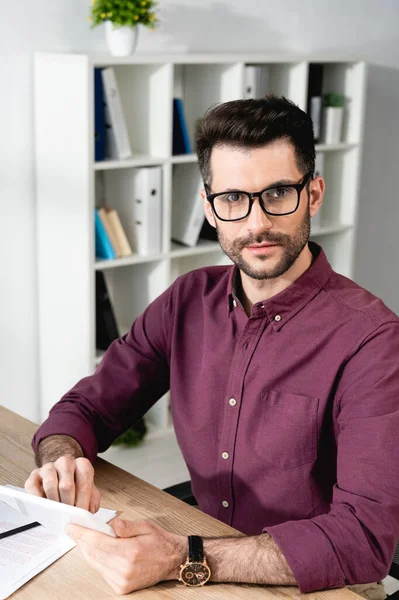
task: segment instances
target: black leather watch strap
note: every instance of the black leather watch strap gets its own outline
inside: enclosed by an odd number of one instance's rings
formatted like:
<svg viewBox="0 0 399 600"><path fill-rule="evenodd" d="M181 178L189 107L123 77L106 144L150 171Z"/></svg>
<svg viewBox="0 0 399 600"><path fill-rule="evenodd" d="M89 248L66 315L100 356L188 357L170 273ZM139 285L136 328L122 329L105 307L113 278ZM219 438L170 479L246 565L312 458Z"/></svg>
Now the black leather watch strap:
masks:
<svg viewBox="0 0 399 600"><path fill-rule="evenodd" d="M202 562L204 560L203 541L201 537L197 536L188 536L189 556L190 561L198 562Z"/></svg>

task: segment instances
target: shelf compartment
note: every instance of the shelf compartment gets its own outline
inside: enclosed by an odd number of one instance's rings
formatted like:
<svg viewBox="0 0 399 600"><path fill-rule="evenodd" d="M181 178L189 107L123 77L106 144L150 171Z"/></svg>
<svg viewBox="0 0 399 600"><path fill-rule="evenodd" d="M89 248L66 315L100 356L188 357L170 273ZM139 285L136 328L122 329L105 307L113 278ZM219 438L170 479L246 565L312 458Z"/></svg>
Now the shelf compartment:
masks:
<svg viewBox="0 0 399 600"><path fill-rule="evenodd" d="M163 291L169 286L169 271L167 261L160 262L154 262L106 270L104 274L106 281L110 298L114 311L120 334L122 335L128 331L134 321L146 308ZM139 280L140 285L136 285Z"/></svg>
<svg viewBox="0 0 399 600"><path fill-rule="evenodd" d="M197 121L202 118L209 107L217 103L238 99L242 96L242 90L243 72L241 63L222 64L174 64L174 80L173 97L182 98L189 136L193 151L195 151L195 131Z"/></svg>
<svg viewBox="0 0 399 600"><path fill-rule="evenodd" d="M305 83L307 76L307 71L308 67L306 62L292 63L268 64L251 62L246 65L251 66L259 67L260 71L260 82L263 82L265 88L258 90L257 96L261 98L269 93L274 93L277 95L283 95L298 105L301 109L306 110L306 87ZM243 90L242 97L245 95Z"/></svg>
<svg viewBox="0 0 399 600"><path fill-rule="evenodd" d="M223 253L220 248L215 248L214 252L209 252L205 254L194 254L176 257L171 260L170 271L171 282L173 282L176 278L193 270L210 266L231 265L232 263L228 257Z"/></svg>
<svg viewBox="0 0 399 600"><path fill-rule="evenodd" d="M330 63L324 63L323 76L322 94L331 93L343 93L346 99L344 111L344 116L342 134L342 142L359 144L362 140L364 112L365 86L366 79L365 74L366 65L362 62L350 63L352 62L338 63L332 62Z"/></svg>
<svg viewBox="0 0 399 600"><path fill-rule="evenodd" d="M172 66L167 64L138 64L134 65L122 65L114 66L115 75L119 90L130 142L133 154L166 157L170 154L170 120L171 110L170 101L172 81Z"/></svg>
<svg viewBox="0 0 399 600"><path fill-rule="evenodd" d="M338 226L343 225L353 225L356 218L356 210L355 203L347 199L356 197L358 182L352 175L359 169L360 153L358 147L354 147L344 152L324 152L324 157L322 173L326 186L324 200L320 210L320 215L318 222L321 228Z"/></svg>
<svg viewBox="0 0 399 600"><path fill-rule="evenodd" d="M335 271L347 277L350 277L353 270L353 248L354 238L351 226L347 228L330 232L329 234L322 235L316 232L311 235L311 239L322 246L329 262Z"/></svg>

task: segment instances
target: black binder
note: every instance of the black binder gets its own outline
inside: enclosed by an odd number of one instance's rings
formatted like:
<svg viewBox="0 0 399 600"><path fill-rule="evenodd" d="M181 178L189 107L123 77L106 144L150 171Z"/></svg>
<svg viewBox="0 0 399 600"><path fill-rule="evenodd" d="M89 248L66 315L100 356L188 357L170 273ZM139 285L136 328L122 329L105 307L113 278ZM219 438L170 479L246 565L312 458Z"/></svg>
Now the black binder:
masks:
<svg viewBox="0 0 399 600"><path fill-rule="evenodd" d="M112 342L120 337L112 305L110 299L104 275L102 271L96 271L96 348L102 350L106 350Z"/></svg>

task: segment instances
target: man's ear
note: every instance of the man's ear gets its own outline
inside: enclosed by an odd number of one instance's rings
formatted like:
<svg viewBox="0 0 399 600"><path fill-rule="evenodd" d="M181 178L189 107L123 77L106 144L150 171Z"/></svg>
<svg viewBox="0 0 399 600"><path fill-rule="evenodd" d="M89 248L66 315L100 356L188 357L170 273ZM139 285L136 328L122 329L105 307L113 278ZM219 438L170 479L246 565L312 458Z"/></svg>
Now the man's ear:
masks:
<svg viewBox="0 0 399 600"><path fill-rule="evenodd" d="M203 200L204 206L204 210L206 218L211 226L215 228L216 228L216 224L214 215L212 210L211 203L207 200L206 196L206 192L203 188L200 193L201 196Z"/></svg>
<svg viewBox="0 0 399 600"><path fill-rule="evenodd" d="M310 182L310 197L309 204L310 216L313 217L319 210L321 206L323 201L325 188L325 184L324 180L321 176L317 176L315 179Z"/></svg>

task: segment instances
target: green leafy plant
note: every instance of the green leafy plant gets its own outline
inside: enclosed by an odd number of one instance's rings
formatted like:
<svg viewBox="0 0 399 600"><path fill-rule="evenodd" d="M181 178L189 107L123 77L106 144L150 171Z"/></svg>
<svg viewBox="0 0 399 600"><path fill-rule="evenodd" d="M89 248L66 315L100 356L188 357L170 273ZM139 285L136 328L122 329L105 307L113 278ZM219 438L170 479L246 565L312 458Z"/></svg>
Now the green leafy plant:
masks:
<svg viewBox="0 0 399 600"><path fill-rule="evenodd" d="M154 29L158 23L155 9L158 3L153 0L92 0L91 7L91 14L89 18L92 29L105 21L110 21L116 26L129 26L134 27L139 24Z"/></svg>
<svg viewBox="0 0 399 600"><path fill-rule="evenodd" d="M345 103L345 95L341 93L328 93L324 95L324 106L329 107L344 107Z"/></svg>
<svg viewBox="0 0 399 600"><path fill-rule="evenodd" d="M122 445L130 447L138 446L143 440L147 432L147 425L142 417L135 425L131 427L125 432L120 436L113 441L112 446Z"/></svg>

